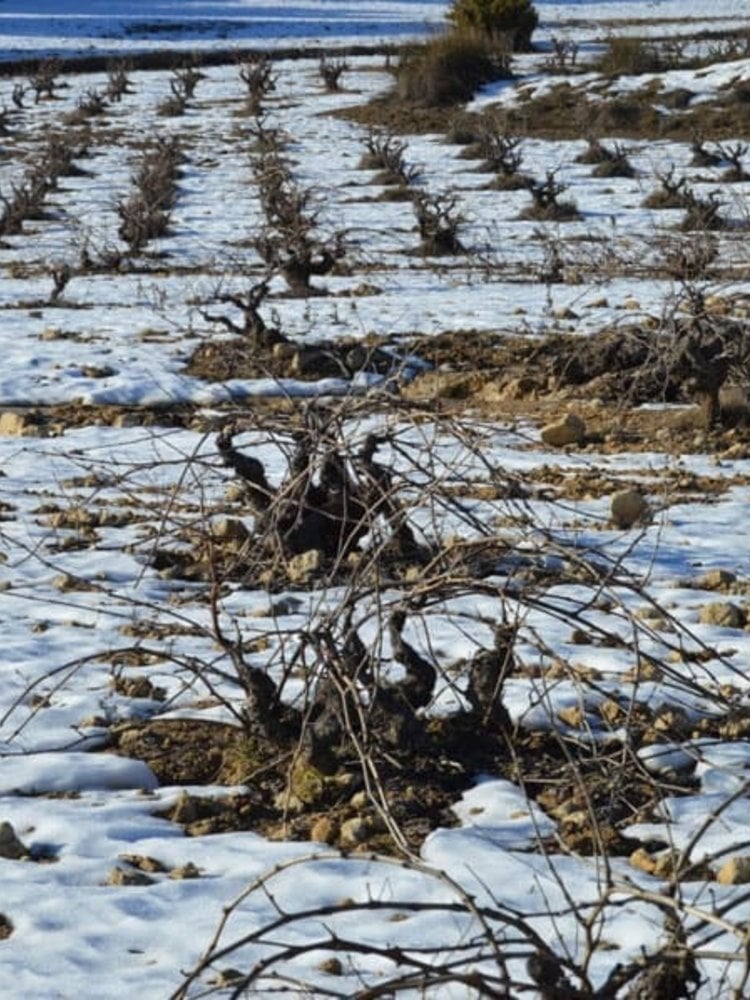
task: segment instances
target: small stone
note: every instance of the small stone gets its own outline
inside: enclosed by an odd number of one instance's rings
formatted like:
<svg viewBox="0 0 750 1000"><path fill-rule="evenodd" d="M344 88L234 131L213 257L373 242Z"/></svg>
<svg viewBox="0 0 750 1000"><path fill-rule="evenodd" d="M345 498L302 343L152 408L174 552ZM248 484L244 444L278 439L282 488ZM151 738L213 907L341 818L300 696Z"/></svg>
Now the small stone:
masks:
<svg viewBox="0 0 750 1000"><path fill-rule="evenodd" d="M585 714L583 709L580 705L576 705L560 709L557 714L559 719L567 725L573 728L579 728L584 724Z"/></svg>
<svg viewBox="0 0 750 1000"><path fill-rule="evenodd" d="M341 825L340 838L340 843L342 847L352 847L360 844L366 840L370 832L370 827L366 820L360 817L355 817L346 821Z"/></svg>
<svg viewBox="0 0 750 1000"><path fill-rule="evenodd" d="M318 969L320 972L335 976L339 976L343 975L343 966L340 960L335 957L331 957L319 962Z"/></svg>
<svg viewBox="0 0 750 1000"><path fill-rule="evenodd" d="M112 426L116 428L128 428L140 426L142 419L140 415L135 412L128 411L124 411L117 414L112 421Z"/></svg>
<svg viewBox="0 0 750 1000"><path fill-rule="evenodd" d="M246 499L247 494L244 482L232 482L227 485L224 495L228 503L239 503Z"/></svg>
<svg viewBox="0 0 750 1000"><path fill-rule="evenodd" d="M226 987L230 987L234 985L239 981L245 979L245 974L238 970L230 967L222 970L218 974L213 980L209 980L211 985L222 988Z"/></svg>
<svg viewBox="0 0 750 1000"><path fill-rule="evenodd" d="M654 859L645 849L641 847L632 852L629 858L631 866L648 874L653 874L656 868L656 863Z"/></svg>
<svg viewBox="0 0 750 1000"><path fill-rule="evenodd" d="M312 826L310 832L310 839L320 843L333 844L337 837L339 832L338 826L329 816L320 816Z"/></svg>
<svg viewBox="0 0 750 1000"><path fill-rule="evenodd" d="M75 530L94 526L97 522L97 518L93 513L82 507L73 507L51 514L48 519L48 524L52 527L58 529L65 528Z"/></svg>
<svg viewBox="0 0 750 1000"><path fill-rule="evenodd" d="M182 792L179 797L171 813L170 818L172 822L180 824L192 823L198 818L199 810L199 800L186 792Z"/></svg>
<svg viewBox="0 0 750 1000"><path fill-rule="evenodd" d="M558 307L553 310L552 315L554 319L561 320L575 320L579 318L578 314L574 310L569 307Z"/></svg>
<svg viewBox="0 0 750 1000"><path fill-rule="evenodd" d="M283 341L273 345L271 352L273 357L279 360L287 360L297 356L298 351L294 344Z"/></svg>
<svg viewBox="0 0 750 1000"><path fill-rule="evenodd" d="M603 721L610 725L615 725L623 720L624 712L621 706L613 699L606 699L599 707L600 715Z"/></svg>
<svg viewBox="0 0 750 1000"><path fill-rule="evenodd" d="M617 527L623 529L630 528L644 517L648 509L645 499L638 491L629 489L617 492L612 496L610 504L611 517Z"/></svg>
<svg viewBox="0 0 750 1000"><path fill-rule="evenodd" d="M699 613L699 620L700 624L738 629L743 628L746 622L746 615L743 609L730 602L715 602L701 606Z"/></svg>
<svg viewBox="0 0 750 1000"><path fill-rule="evenodd" d="M200 872L196 865L192 862L188 862L183 865L171 869L168 874L170 879L176 880L193 879L200 877Z"/></svg>
<svg viewBox="0 0 750 1000"><path fill-rule="evenodd" d="M623 673L622 679L626 681L659 681L663 680L664 674L662 669L656 664L648 660L643 659Z"/></svg>
<svg viewBox="0 0 750 1000"><path fill-rule="evenodd" d="M586 429L584 421L575 414L567 414L564 418L543 427L541 431L541 438L543 443L551 447L563 447L573 444L580 444L585 437Z"/></svg>
<svg viewBox="0 0 750 1000"><path fill-rule="evenodd" d="M108 874L105 885L114 886L144 886L153 884L155 880L139 870L127 870L116 867Z"/></svg>
<svg viewBox="0 0 750 1000"><path fill-rule="evenodd" d="M731 858L725 862L719 870L716 876L716 881L721 884L726 885L746 884L750 882L750 857L746 856L740 856Z"/></svg>
<svg viewBox="0 0 750 1000"><path fill-rule="evenodd" d="M277 617L282 617L294 614L299 611L303 604L299 598L292 596L286 596L276 600L271 604L270 611L270 616Z"/></svg>
<svg viewBox="0 0 750 1000"><path fill-rule="evenodd" d="M152 873L162 873L166 871L166 866L156 859L143 855L137 855L123 854L119 856L121 861L143 872Z"/></svg>
<svg viewBox="0 0 750 1000"><path fill-rule="evenodd" d="M655 859L655 865L653 874L660 878L669 878L674 875L678 858L672 851L668 850L660 854Z"/></svg>
<svg viewBox="0 0 750 1000"><path fill-rule="evenodd" d="M529 397L538 390L538 383L532 376L520 376L509 381L503 386L499 394L502 399L518 400Z"/></svg>
<svg viewBox="0 0 750 1000"><path fill-rule="evenodd" d="M735 574L725 569L715 569L707 572L698 580L698 585L701 589L710 590L723 590L731 586L736 582L737 578Z"/></svg>
<svg viewBox="0 0 750 1000"><path fill-rule="evenodd" d="M12 437L28 435L31 424L28 418L25 414L12 411L5 411L0 416L0 435Z"/></svg>
<svg viewBox="0 0 750 1000"><path fill-rule="evenodd" d="M274 807L287 814L300 814L305 811L306 806L304 801L297 795L288 789L276 793L274 797Z"/></svg>
<svg viewBox="0 0 750 1000"><path fill-rule="evenodd" d="M291 582L303 584L309 582L319 570L323 561L323 555L320 549L311 549L294 557L287 562L287 573Z"/></svg>
<svg viewBox="0 0 750 1000"><path fill-rule="evenodd" d="M591 636L584 629L576 628L572 630L569 642L576 645L589 645L593 642Z"/></svg>
<svg viewBox="0 0 750 1000"><path fill-rule="evenodd" d="M29 851L17 836L11 823L4 821L0 823L0 858L12 860L17 860L28 858L30 853Z"/></svg>
<svg viewBox="0 0 750 1000"><path fill-rule="evenodd" d="M212 532L215 539L222 541L235 542L243 543L251 538L251 533L243 521L237 518L226 518L216 522L213 526Z"/></svg>
<svg viewBox="0 0 750 1000"><path fill-rule="evenodd" d="M591 822L591 813L586 809L571 809L561 817L561 823L569 829L582 828L590 826Z"/></svg>
<svg viewBox="0 0 750 1000"><path fill-rule="evenodd" d="M219 829L219 822L217 817L206 817L185 825L185 832L187 836L194 837L201 837L216 833Z"/></svg>

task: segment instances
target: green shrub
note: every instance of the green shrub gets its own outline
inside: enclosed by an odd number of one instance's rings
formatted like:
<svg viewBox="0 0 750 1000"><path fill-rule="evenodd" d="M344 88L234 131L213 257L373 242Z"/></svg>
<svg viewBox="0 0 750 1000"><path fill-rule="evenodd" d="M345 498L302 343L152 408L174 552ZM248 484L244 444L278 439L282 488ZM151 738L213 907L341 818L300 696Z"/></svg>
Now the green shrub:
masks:
<svg viewBox="0 0 750 1000"><path fill-rule="evenodd" d="M413 48L405 54L398 68L396 94L400 99L434 107L448 106L469 100L481 84L510 75L509 56L506 49L488 36L476 31L457 29L431 38L425 45Z"/></svg>
<svg viewBox="0 0 750 1000"><path fill-rule="evenodd" d="M478 31L491 37L506 36L511 40L514 51L527 51L531 49L531 37L539 21L538 14L531 0L454 0L447 17L457 29Z"/></svg>

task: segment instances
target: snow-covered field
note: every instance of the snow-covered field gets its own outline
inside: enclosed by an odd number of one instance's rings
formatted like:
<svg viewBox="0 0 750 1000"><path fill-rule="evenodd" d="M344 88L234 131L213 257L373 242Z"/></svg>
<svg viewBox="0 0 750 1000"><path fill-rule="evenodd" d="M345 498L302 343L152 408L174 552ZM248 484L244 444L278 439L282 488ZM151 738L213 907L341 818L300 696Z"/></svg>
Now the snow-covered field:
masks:
<svg viewBox="0 0 750 1000"><path fill-rule="evenodd" d="M467 412L442 419L413 392L419 375L451 378L453 366L410 354L415 337L578 334L674 313L683 289L657 268L682 211L645 208L644 199L673 168L704 198L716 195L731 226L715 234L718 278L707 291L728 301L747 295L747 181L724 183L725 164L694 167L689 143L649 137L625 143L635 176L598 178L578 158L585 140L523 139L523 171L540 179L553 172L580 215L564 224L521 220L530 192L487 190L487 176L440 132L403 137L419 190L455 199L464 253L440 258L422 255L411 202L382 199L375 171L360 167L369 131L336 113L386 91L392 79L384 54L349 56L341 91L325 92L317 58L280 59L264 107L297 183L314 193L318 230L343 236L346 263L312 280L314 295L293 298L279 273L272 277L260 312L295 345L388 344L393 370L208 376L186 366L199 347L229 348L238 297L265 274L255 239L264 216L251 165L258 143L237 62L207 67L180 116L159 113L175 78L168 70L129 70L130 90L83 124L92 130L36 215L0 238L0 264L0 993L17 998L241 995L416 995L494 996L634 996L615 970L644 966L640 997L681 996L656 973L680 968L691 997L747 996L750 857L749 683L750 451L745 443L707 454L705 434L679 452L664 433L647 448L617 450L620 414L607 417L612 434L563 451L543 441L536 418ZM114 733L147 718L237 723L244 701L232 653L269 675L297 705L310 693L305 644L354 613L358 635L388 679L401 676L384 618L402 605L411 611L404 634L439 676L425 714L439 721L466 708L466 665L502 622L513 622L515 666L501 698L518 733L559 734L561 774L579 749L592 767L555 807L537 804L540 775L477 773L454 804L455 826L438 825L415 850L387 859L363 835L359 851L340 852L318 838L273 841L247 829L186 834L174 816L190 798L253 797L253 784L182 786L161 783L145 762L106 751ZM411 524L421 538L489 550L493 568L471 580L433 567L378 585L248 586L240 574L187 576L156 558L209 543L220 526L255 523L218 451L215 431L232 421L238 446L263 460L271 484L282 481L294 443L288 416L265 409L269 397L322 400L320 419L350 458L372 433L380 435ZM24 3L0 1L1 58L79 53L395 43L441 25L447 4L437 2L161 3ZM24 75L0 79L0 105L11 113L0 141L0 193L21 189L53 134L79 128L81 105L107 88L107 73L68 74L53 100L34 101ZM618 21L645 21L644 31L664 34L750 25L745 4L721 0L709 12L695 3L540 3L540 42L562 35L594 50ZM138 158L155 139L180 138L178 190L168 230L128 257L117 229ZM750 79L750 58L663 74L665 92L688 87L701 101ZM550 86L544 51L517 59L521 77L480 93L472 108L508 108ZM599 772L606 773L613 814L636 786L643 800L607 847ZM610 502L618 489L637 490L649 507L634 524L612 524ZM536 964L559 959L548 992ZM558 253L569 279L547 278ZM595 831L575 842L575 825Z"/></svg>

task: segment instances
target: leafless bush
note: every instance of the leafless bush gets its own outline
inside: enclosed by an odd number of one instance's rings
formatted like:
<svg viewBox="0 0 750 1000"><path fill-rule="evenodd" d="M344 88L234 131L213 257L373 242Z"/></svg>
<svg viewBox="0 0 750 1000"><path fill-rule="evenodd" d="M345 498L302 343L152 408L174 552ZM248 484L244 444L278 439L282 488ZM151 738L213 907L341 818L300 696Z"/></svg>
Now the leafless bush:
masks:
<svg viewBox="0 0 750 1000"><path fill-rule="evenodd" d="M321 58L319 64L319 72L325 87L326 91L333 93L340 90L340 78L349 68L345 59L332 59L324 55Z"/></svg>
<svg viewBox="0 0 750 1000"><path fill-rule="evenodd" d="M2 205L0 212L0 235L10 235L22 232L24 219L38 219L43 217L45 200L49 192L56 186L58 173L62 172L63 166L57 157L51 154L53 139L50 146L38 153L20 181L11 184L11 192L9 196L0 193L0 201Z"/></svg>
<svg viewBox="0 0 750 1000"><path fill-rule="evenodd" d="M698 231L687 237L670 237L659 242L660 259L664 271L669 277L683 286L709 277L712 265L716 262L719 251L717 240L711 233Z"/></svg>
<svg viewBox="0 0 750 1000"><path fill-rule="evenodd" d="M38 178L35 182L29 181L11 185L11 195L7 196L0 192L0 201L2 205L0 212L0 235L12 235L21 232L24 219L38 214L40 210L47 192L46 186Z"/></svg>
<svg viewBox="0 0 750 1000"><path fill-rule="evenodd" d="M57 78L61 69L60 60L53 57L41 61L28 78L28 86L35 94L35 103L39 103L43 97L54 100L55 92L58 87Z"/></svg>
<svg viewBox="0 0 750 1000"><path fill-rule="evenodd" d="M506 122L484 115L479 124L477 138L470 149L484 160L481 169L496 173L496 178L491 186L503 190L520 189L528 186L528 178L521 173L521 167L523 162L522 137L510 129Z"/></svg>
<svg viewBox="0 0 750 1000"><path fill-rule="evenodd" d="M747 181L750 177L744 167L743 162L749 147L747 143L739 142L732 145L717 143L716 155L719 162L725 162L729 164L721 176L721 180L727 183L738 183Z"/></svg>
<svg viewBox="0 0 750 1000"><path fill-rule="evenodd" d="M618 177L631 178L635 176L636 172L628 158L627 150L620 144L616 142L611 149L605 149L605 154L602 160L596 165L592 175L601 178Z"/></svg>
<svg viewBox="0 0 750 1000"><path fill-rule="evenodd" d="M726 62L747 57L750 53L750 37L745 33L738 33L729 38L722 38L709 40L705 51L705 62L709 64Z"/></svg>
<svg viewBox="0 0 750 1000"><path fill-rule="evenodd" d="M540 242L544 250L543 260L537 271L538 280L547 285L564 283L566 279L565 262L560 240L541 229L537 229L534 233L535 238Z"/></svg>
<svg viewBox="0 0 750 1000"><path fill-rule="evenodd" d="M648 770L644 753L676 739L700 760L699 728L672 706L683 698L704 699L706 734L746 709L712 684L709 652L662 607L670 628L656 630L632 608L651 602L644 582L606 551L576 545L541 527L522 485L493 465L483 446L486 428L457 421L442 424L434 441L425 436L424 413L409 426L385 425L347 440L347 415L356 422L356 401L307 407L299 424L270 430L240 416L217 437L217 452L239 484L240 508L253 512L253 532L225 558L216 540L202 551L213 594L227 571L245 584L286 593L293 573L296 587L321 595L309 620L294 629L269 628L273 670L269 672L224 622L215 596L215 638L236 676L256 775L269 766L256 748L267 746L288 772L281 800L298 819L307 810L335 818L342 789L361 788L362 856L348 859L352 883L345 900L295 903L282 866L258 878L226 909L215 936L174 997L231 989L237 997L272 988L315 993L321 987L310 963L296 961L319 951L335 974L338 994L433 992L451 985L490 996L540 995L548 998L694 995L707 961L721 962L732 950L716 934L743 941L747 893L738 890L718 914L708 886L719 854L703 852L701 840L722 813L710 815L685 847L639 851L657 878L628 877L623 857L634 851L627 831L644 817L668 817L670 799L691 790L691 776ZM530 879L536 890L525 910L476 871L465 886L420 863L417 850L428 824L414 824L404 785L421 789L451 762L450 790L486 769L489 762L518 782L555 823L554 835L538 829L525 851L540 862ZM637 667L615 686L581 675L547 649L530 614L586 634L590 643L631 652ZM625 905L630 913L645 907L664 933L639 951L611 946L610 923ZM470 652L462 662L448 665L431 633L468 594L491 615L453 612ZM532 710L546 719L540 728L510 719L505 703L509 686L533 662L540 692ZM392 915L457 920L456 938L435 937L435 920L417 946ZM426 880L380 898L375 865L395 865ZM286 473L272 478L251 444L239 445L240 431L286 455ZM570 881L571 859L585 854L597 874L587 899ZM430 712L439 685L461 694L454 716L431 719ZM573 685L580 701L564 722L551 697L558 684ZM302 865L333 865L340 878L345 859L331 851L292 863L290 884ZM468 504L481 469L483 485L496 487L490 506ZM383 935L374 940L356 929L376 913L383 912ZM736 985L747 977L747 956L740 947L729 962ZM399 860L375 858L373 844L386 845ZM572 931L550 936L549 920L568 923ZM355 889L357 864L367 865L367 885ZM344 783L344 773L356 773L358 784ZM554 893L555 902L538 886L541 879ZM651 680L658 676L659 703Z"/></svg>
<svg viewBox="0 0 750 1000"><path fill-rule="evenodd" d="M201 71L197 65L192 62L186 64L175 68L172 73L172 80L177 90L184 95L186 101L193 97L198 83L205 78L205 74Z"/></svg>
<svg viewBox="0 0 750 1000"><path fill-rule="evenodd" d="M362 169L379 170L375 183L410 187L419 178L419 169L406 161L405 155L407 148L407 143L391 133L371 128L365 140L367 150L361 159L359 164Z"/></svg>
<svg viewBox="0 0 750 1000"><path fill-rule="evenodd" d="M7 136L12 132L15 113L3 105L0 109L0 135Z"/></svg>
<svg viewBox="0 0 750 1000"><path fill-rule="evenodd" d="M691 159L691 165L699 167L713 167L719 165L721 158L717 153L706 148L705 139L700 135L696 133L693 137L691 143L692 158Z"/></svg>
<svg viewBox="0 0 750 1000"><path fill-rule="evenodd" d="M254 118L252 123L248 125L248 133L252 140L252 152L263 155L271 154L280 156L284 141L281 131L278 127L268 124L268 116L261 110Z"/></svg>
<svg viewBox="0 0 750 1000"><path fill-rule="evenodd" d="M276 89L276 77L270 59L264 55L252 55L245 59L239 66L239 75L247 90L247 102L249 110L254 114L258 114L265 98Z"/></svg>
<svg viewBox="0 0 750 1000"><path fill-rule="evenodd" d="M318 206L312 189L299 187L279 152L275 150L256 157L252 163L267 224L255 242L256 248L268 267L284 276L292 295L304 297L316 293L311 284L311 277L328 274L345 254L344 235L339 231L329 235L321 231Z"/></svg>
<svg viewBox="0 0 750 1000"><path fill-rule="evenodd" d="M105 92L106 98L114 103L119 103L123 97L132 91L132 86L129 74L131 70L130 64L125 60L118 60L111 63L108 67L108 78Z"/></svg>
<svg viewBox="0 0 750 1000"><path fill-rule="evenodd" d="M706 197L700 197L691 190L685 189L686 209L685 216L680 226L681 230L686 232L695 231L716 231L729 228L729 222L720 214L721 204L719 196L716 192L710 192Z"/></svg>
<svg viewBox="0 0 750 1000"><path fill-rule="evenodd" d="M522 213L522 218L543 221L568 221L580 218L576 203L570 200L560 200L560 196L568 187L556 179L556 171L549 170L544 180L529 179L527 186L533 200L533 205Z"/></svg>
<svg viewBox="0 0 750 1000"><path fill-rule="evenodd" d="M104 242L98 242L90 232L83 232L79 238L78 243L78 270L85 273L104 273L117 272L123 266L124 256L122 249Z"/></svg>
<svg viewBox="0 0 750 1000"><path fill-rule="evenodd" d="M464 248L459 237L459 230L465 219L460 211L457 196L447 193L434 193L420 190L415 192L413 200L414 211L417 217L422 253L428 256L454 255L464 252Z"/></svg>
<svg viewBox="0 0 750 1000"><path fill-rule="evenodd" d="M552 51L545 61L545 68L550 72L561 74L569 73L575 70L579 51L579 47L575 40L553 36L550 40Z"/></svg>
<svg viewBox="0 0 750 1000"><path fill-rule="evenodd" d="M597 137L588 137L587 142L587 149L576 157L576 162L596 165L593 176L602 177L635 177L635 171L628 159L628 152L620 143L616 143L611 147L607 146Z"/></svg>
<svg viewBox="0 0 750 1000"><path fill-rule="evenodd" d="M68 125L82 124L92 118L102 115L107 107L107 99L106 94L95 89L91 88L78 98L75 109L63 118Z"/></svg>
<svg viewBox="0 0 750 1000"><path fill-rule="evenodd" d="M184 114L187 107L188 96L185 91L184 86L179 77L173 76L169 81L171 94L160 102L157 106L157 115L164 117L178 117Z"/></svg>
<svg viewBox="0 0 750 1000"><path fill-rule="evenodd" d="M206 309L202 311L203 317L208 321L221 324L224 328L235 334L247 339L254 348L259 350L271 348L277 344L286 342L287 338L280 332L277 322L269 327L261 313L261 307L268 294L269 288L269 280L262 280L250 286L245 293L217 292L213 299L217 305L232 305L239 313L242 318L240 323L224 312L218 314Z"/></svg>
<svg viewBox="0 0 750 1000"><path fill-rule="evenodd" d="M670 166L668 170L656 174L660 187L646 198L644 202L644 207L664 209L669 208L688 208L690 200L690 191L688 187L688 179L684 175L675 177L675 166Z"/></svg>
<svg viewBox="0 0 750 1000"><path fill-rule="evenodd" d="M73 271L71 266L66 261L61 263L53 264L50 268L50 272L53 282L53 288L49 298L49 303L54 303L58 301L67 285L73 276Z"/></svg>
<svg viewBox="0 0 750 1000"><path fill-rule="evenodd" d="M52 132L48 134L45 146L41 150L39 163L43 164L43 168L51 178L70 176L82 176L87 172L74 162L89 155L89 140L85 132L77 133L67 130L63 132Z"/></svg>
<svg viewBox="0 0 750 1000"><path fill-rule="evenodd" d="M182 153L179 141L175 139L159 140L143 154L132 176L132 182L135 189L129 196L121 199L117 206L117 211L121 221L118 232L120 237L127 245L131 254L138 254L149 241L163 235L168 229L170 214L177 196L177 182Z"/></svg>

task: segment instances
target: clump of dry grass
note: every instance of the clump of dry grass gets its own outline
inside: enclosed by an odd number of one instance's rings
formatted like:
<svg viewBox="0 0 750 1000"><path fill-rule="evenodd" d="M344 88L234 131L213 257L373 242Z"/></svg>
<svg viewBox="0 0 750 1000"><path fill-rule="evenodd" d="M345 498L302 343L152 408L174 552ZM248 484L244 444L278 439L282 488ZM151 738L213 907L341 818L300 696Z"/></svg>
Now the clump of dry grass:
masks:
<svg viewBox="0 0 750 1000"><path fill-rule="evenodd" d="M509 52L505 46L494 41L486 35L473 30L456 30L435 36L424 45L412 49L405 54L398 68L395 95L397 99L426 106L446 106L463 102L471 98L479 86L492 80L510 76Z"/></svg>

